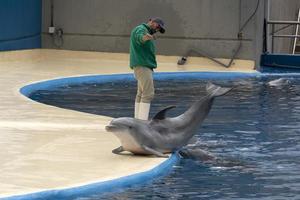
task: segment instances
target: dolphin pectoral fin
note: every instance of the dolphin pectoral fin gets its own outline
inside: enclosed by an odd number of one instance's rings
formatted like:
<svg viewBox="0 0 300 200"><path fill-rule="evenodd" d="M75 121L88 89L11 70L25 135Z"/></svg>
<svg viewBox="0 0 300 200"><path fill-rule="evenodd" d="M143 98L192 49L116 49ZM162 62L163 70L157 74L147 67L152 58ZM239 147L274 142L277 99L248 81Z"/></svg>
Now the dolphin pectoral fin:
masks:
<svg viewBox="0 0 300 200"><path fill-rule="evenodd" d="M117 154L118 154L124 151L123 147L121 146L117 148L112 150L112 153Z"/></svg>
<svg viewBox="0 0 300 200"><path fill-rule="evenodd" d="M161 157L168 158L169 156L162 153L151 148L144 145L142 145L142 148L146 151L152 154L158 156L156 157Z"/></svg>
<svg viewBox="0 0 300 200"><path fill-rule="evenodd" d="M165 113L169 110L176 107L177 106L170 106L166 108L157 113L153 118L153 120L161 120L165 119Z"/></svg>

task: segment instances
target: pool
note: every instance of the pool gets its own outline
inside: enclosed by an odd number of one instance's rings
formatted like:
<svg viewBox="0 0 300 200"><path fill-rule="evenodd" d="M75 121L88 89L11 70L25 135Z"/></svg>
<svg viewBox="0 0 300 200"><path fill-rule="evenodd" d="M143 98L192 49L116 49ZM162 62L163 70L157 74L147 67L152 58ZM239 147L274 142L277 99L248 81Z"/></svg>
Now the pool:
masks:
<svg viewBox="0 0 300 200"><path fill-rule="evenodd" d="M200 161L191 159L182 159L167 176L148 182L143 185L130 188L116 193L94 194L80 199L219 199L300 199L300 93L300 75L285 76L291 83L274 87L265 84L269 81L279 77L273 76L264 76L248 78L224 78L212 79L188 75L183 78L156 79L155 83L156 91L156 98L153 102L150 115L152 116L161 109L169 105L177 105L176 109L170 111L169 116L175 116L185 111L191 103L205 94L205 83L209 81L226 86L234 86L233 90L225 96L217 98L209 115L189 145L194 148L201 148L213 154L220 159L234 164L225 166L221 163ZM75 85L63 85L47 90L39 90L31 94L31 99L47 104L79 111L116 117L133 116L133 108L136 86L132 78L127 81L110 81L103 83L95 83Z"/></svg>

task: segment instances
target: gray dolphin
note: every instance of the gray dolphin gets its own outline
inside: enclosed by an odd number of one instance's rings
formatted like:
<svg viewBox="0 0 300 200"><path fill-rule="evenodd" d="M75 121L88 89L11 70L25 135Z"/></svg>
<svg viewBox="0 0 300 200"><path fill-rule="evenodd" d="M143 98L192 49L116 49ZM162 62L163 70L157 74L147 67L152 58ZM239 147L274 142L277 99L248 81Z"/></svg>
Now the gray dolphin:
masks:
<svg viewBox="0 0 300 200"><path fill-rule="evenodd" d="M164 109L157 113L152 120L141 120L133 118L125 117L113 119L106 128L107 131L112 133L119 138L122 145L111 152L118 154L124 151L128 151L134 154L151 155L155 155L159 157L169 157L166 154L174 152L188 143L208 114L212 106L214 98L225 94L233 88L223 88L208 82L206 87L207 95L194 103L189 109L179 116L172 118L166 118L165 115L167 111L175 107L176 106L171 106Z"/></svg>
<svg viewBox="0 0 300 200"><path fill-rule="evenodd" d="M181 157L184 158L196 160L203 161L215 161L218 159L215 156L208 152L199 148L193 147L195 148L184 148L182 149L178 152Z"/></svg>
<svg viewBox="0 0 300 200"><path fill-rule="evenodd" d="M179 154L181 158L187 159L191 159L197 161L217 167L234 168L238 168L246 170L254 170L255 168L254 166L241 160L227 157L223 158L216 157L216 156L207 151L201 149L197 147L190 148L188 147L184 147L178 151L178 155Z"/></svg>
<svg viewBox="0 0 300 200"><path fill-rule="evenodd" d="M288 85L292 82L291 81L285 78L278 78L280 79L276 79L268 82L267 85L272 86L276 86L274 87L279 86L283 86Z"/></svg>

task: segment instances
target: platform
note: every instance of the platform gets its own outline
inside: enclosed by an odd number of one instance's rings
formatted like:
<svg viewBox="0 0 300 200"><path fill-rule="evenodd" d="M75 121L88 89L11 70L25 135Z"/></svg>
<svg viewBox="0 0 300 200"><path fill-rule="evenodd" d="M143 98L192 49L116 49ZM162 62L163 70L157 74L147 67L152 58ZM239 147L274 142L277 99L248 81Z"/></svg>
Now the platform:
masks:
<svg viewBox="0 0 300 200"><path fill-rule="evenodd" d="M115 179L149 171L168 160L164 158L113 155L110 151L120 145L117 138L103 129L109 122L111 117L94 115L60 108L39 103L31 100L20 93L20 87L42 81L66 77L107 74L133 73L128 66L128 54L56 50L36 49L31 50L0 52L0 97L1 101L0 110L0 197L4 197L34 193L44 191L66 189ZM179 57L173 56L158 56L158 67L157 72L204 71L235 72L255 73L253 61L236 60L231 68L225 68L205 58L190 58L186 64L180 67L176 64Z"/></svg>

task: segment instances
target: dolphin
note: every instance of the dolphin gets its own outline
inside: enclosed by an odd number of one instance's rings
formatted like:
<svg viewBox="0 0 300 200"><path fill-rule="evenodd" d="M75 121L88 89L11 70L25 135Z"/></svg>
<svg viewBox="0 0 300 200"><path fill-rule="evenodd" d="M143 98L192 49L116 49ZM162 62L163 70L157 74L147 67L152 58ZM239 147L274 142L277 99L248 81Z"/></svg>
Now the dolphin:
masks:
<svg viewBox="0 0 300 200"><path fill-rule="evenodd" d="M189 159L206 164L210 165L212 167L219 167L229 169L240 169L244 171L253 171L255 170L255 166L250 163L246 163L246 162L241 160L228 157L222 158L216 156L207 151L201 149L197 147L190 148L188 147L184 147L178 151L179 156L184 159Z"/></svg>
<svg viewBox="0 0 300 200"><path fill-rule="evenodd" d="M280 79L276 79L268 82L267 85L272 86L276 86L274 87L279 86L283 86L287 85L291 83L291 81L285 78L278 78Z"/></svg>
<svg viewBox="0 0 300 200"><path fill-rule="evenodd" d="M196 160L203 161L215 161L218 159L215 156L208 152L199 148L193 147L195 148L184 148L178 151L179 155L183 158Z"/></svg>
<svg viewBox="0 0 300 200"><path fill-rule="evenodd" d="M206 86L207 94L201 99L192 104L190 108L182 114L173 118L167 118L165 115L167 111L175 107L176 106L170 106L160 111L150 120L143 120L127 117L113 119L110 124L105 127L107 132L112 132L120 141L122 146L121 146L111 151L117 155L124 151L128 151L134 154L141 155L154 155L160 157L168 157L168 154L176 151L188 143L208 114L212 106L215 97L222 96L228 92L233 88L223 88L208 82Z"/></svg>

